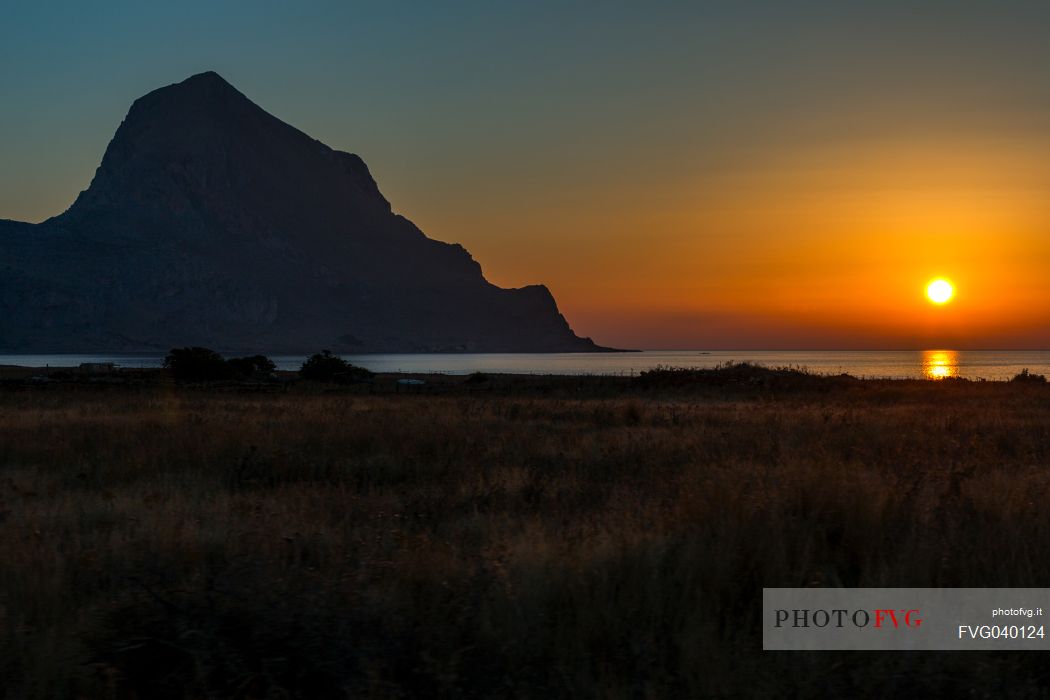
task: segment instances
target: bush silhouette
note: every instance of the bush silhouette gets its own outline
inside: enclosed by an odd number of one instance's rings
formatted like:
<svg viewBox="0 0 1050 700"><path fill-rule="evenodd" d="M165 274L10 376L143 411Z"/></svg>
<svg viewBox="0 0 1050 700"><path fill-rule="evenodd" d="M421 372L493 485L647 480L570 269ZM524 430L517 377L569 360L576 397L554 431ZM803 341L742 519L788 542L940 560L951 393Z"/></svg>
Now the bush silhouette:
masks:
<svg viewBox="0 0 1050 700"><path fill-rule="evenodd" d="M233 376L240 379L266 379L271 377L276 370L276 366L274 362L264 355L255 355L247 357L233 358L226 360Z"/></svg>
<svg viewBox="0 0 1050 700"><path fill-rule="evenodd" d="M314 354L304 362L299 371L300 376L304 379L324 382L347 383L365 380L372 377L373 373L363 368L357 367L334 355L329 350L325 350L320 353Z"/></svg>
<svg viewBox="0 0 1050 700"><path fill-rule="evenodd" d="M1045 375L1031 373L1028 368L1024 368L1020 373L1014 376L1010 382L1035 383L1046 383L1047 380Z"/></svg>
<svg viewBox="0 0 1050 700"><path fill-rule="evenodd" d="M200 347L173 348L165 358L163 366L171 371L175 379L181 381L211 381L227 379L233 377L233 371L227 362L215 351Z"/></svg>

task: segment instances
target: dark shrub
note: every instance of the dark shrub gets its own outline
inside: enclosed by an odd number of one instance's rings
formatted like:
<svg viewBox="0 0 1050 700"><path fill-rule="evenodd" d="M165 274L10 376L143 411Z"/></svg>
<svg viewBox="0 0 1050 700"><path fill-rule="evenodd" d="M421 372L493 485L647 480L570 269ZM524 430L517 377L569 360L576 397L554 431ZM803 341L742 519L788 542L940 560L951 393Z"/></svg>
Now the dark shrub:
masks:
<svg viewBox="0 0 1050 700"><path fill-rule="evenodd" d="M1045 375L1031 373L1028 368L1024 368L1020 373L1014 376L1010 382L1035 383L1046 383L1047 380Z"/></svg>
<svg viewBox="0 0 1050 700"><path fill-rule="evenodd" d="M469 384L475 384L484 383L489 381L489 376L482 372L478 371L469 375L465 381Z"/></svg>
<svg viewBox="0 0 1050 700"><path fill-rule="evenodd" d="M308 380L325 382L348 383L367 380L372 377L373 373L365 369L357 367L334 355L329 350L325 350L320 353L315 354L306 360L299 371L301 377Z"/></svg>
<svg viewBox="0 0 1050 700"><path fill-rule="evenodd" d="M175 379L188 382L221 380L230 378L234 375L227 362L215 351L201 347L173 348L164 360L164 367L171 371Z"/></svg>
<svg viewBox="0 0 1050 700"><path fill-rule="evenodd" d="M811 373L800 367L771 367L749 362L728 362L711 368L683 368L658 366L650 370L642 371L634 382L643 387L684 388L706 386L766 389L772 388L783 389L812 388L831 385L831 378ZM834 380L847 381L853 379L846 374Z"/></svg>
<svg viewBox="0 0 1050 700"><path fill-rule="evenodd" d="M232 358L227 361L233 375L238 378L247 379L263 379L270 378L276 370L276 365L268 357L261 355L256 355L248 357Z"/></svg>

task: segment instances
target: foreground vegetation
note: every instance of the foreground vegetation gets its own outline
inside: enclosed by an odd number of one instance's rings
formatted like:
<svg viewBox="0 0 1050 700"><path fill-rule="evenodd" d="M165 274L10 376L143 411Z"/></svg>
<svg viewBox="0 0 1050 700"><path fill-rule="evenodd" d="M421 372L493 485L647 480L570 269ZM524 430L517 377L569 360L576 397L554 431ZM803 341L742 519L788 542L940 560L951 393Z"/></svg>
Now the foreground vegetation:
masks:
<svg viewBox="0 0 1050 700"><path fill-rule="evenodd" d="M655 373L631 380L477 378L447 380L436 393L389 394L372 385L326 389L307 383L262 393L157 382L128 386L7 386L0 395L0 673L6 697L204 698L451 697L1046 697L1050 690L1044 655L1032 653L762 653L759 623L762 586L1046 586L1050 580L1050 387L1043 383L873 382L736 368L713 373Z"/></svg>

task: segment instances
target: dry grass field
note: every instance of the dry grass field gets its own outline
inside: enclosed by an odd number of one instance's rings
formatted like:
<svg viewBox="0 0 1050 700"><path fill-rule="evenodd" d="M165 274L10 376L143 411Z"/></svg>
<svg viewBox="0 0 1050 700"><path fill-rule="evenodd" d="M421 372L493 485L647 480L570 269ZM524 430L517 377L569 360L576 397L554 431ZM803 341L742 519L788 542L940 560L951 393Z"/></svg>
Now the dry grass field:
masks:
<svg viewBox="0 0 1050 700"><path fill-rule="evenodd" d="M21 386L0 389L0 676L5 698L596 697L1046 697L1050 691L1045 655L1030 653L802 653L761 651L759 622L762 586L1050 586L1050 386L1003 383L855 381L813 378L685 381L670 374L608 383L565 378L496 383L482 392L448 383L442 393L399 394L298 386L270 393L156 384L129 387Z"/></svg>

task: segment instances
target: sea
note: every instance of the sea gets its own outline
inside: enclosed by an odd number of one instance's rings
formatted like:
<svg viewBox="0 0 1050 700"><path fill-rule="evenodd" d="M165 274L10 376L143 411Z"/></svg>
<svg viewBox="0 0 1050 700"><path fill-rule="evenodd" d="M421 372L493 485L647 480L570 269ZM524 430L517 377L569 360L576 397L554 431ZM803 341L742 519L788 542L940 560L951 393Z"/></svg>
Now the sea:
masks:
<svg viewBox="0 0 1050 700"><path fill-rule="evenodd" d="M1008 380L1025 369L1037 374L1050 375L1050 350L1019 351L930 349L926 350L817 350L763 351L747 350L652 350L624 353L603 353L395 354L343 354L348 362L377 372L432 373L463 375L475 372L547 375L603 375L632 376L657 367L690 368L712 368L732 362L750 362L773 368L788 367L826 375L848 374L861 378L913 378L938 379L958 377L974 380ZM111 362L123 368L161 367L163 354L0 354L0 364L37 367L74 367L87 362ZM270 356L280 370L299 369L306 356Z"/></svg>

